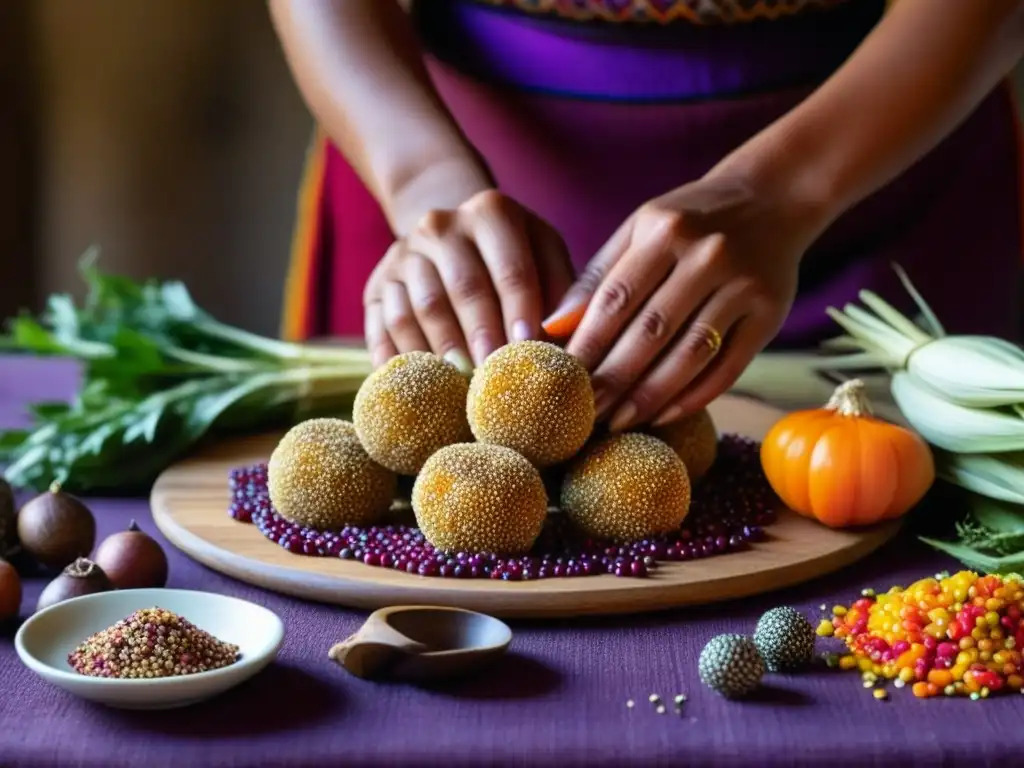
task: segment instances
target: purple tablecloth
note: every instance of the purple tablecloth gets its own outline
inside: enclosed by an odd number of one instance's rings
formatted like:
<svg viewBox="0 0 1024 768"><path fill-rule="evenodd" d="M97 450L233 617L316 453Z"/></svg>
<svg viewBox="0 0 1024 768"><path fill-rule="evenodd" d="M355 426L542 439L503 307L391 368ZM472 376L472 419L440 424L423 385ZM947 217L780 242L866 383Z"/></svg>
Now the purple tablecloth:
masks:
<svg viewBox="0 0 1024 768"><path fill-rule="evenodd" d="M172 587L226 593L262 603L282 616L288 631L278 662L252 681L212 702L171 713L127 713L88 704L45 684L18 662L11 627L0 631L0 766L220 766L407 765L635 765L647 768L660 765L951 765L960 761L973 766L1013 763L1021 756L1024 697L1014 695L978 702L966 700L916 700L906 688L880 703L864 690L857 675L820 670L793 677L773 676L764 694L749 702L726 702L699 685L695 662L704 643L720 631L750 632L761 610L789 603L817 617L820 605L855 599L862 586L889 587L954 565L904 539L857 566L783 594L665 615L553 624L512 623L515 634L510 655L489 674L476 680L433 690L360 681L340 671L325 657L329 646L358 628L364 614L282 597L220 576L169 548ZM75 369L60 363L0 358L0 426L12 426L23 421L22 404L31 399L66 396L74 389ZM102 536L125 526L131 517L156 534L146 500L91 500ZM652 691L669 701L679 691L689 696L684 716L656 714L646 701ZM21 614L30 614L42 583L28 582Z"/></svg>

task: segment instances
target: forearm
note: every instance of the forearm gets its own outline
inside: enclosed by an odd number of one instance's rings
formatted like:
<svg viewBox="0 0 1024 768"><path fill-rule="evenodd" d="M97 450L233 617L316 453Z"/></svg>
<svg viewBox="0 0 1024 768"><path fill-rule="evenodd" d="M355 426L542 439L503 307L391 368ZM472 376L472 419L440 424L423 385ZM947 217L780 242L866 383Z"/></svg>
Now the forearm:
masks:
<svg viewBox="0 0 1024 768"><path fill-rule="evenodd" d="M897 177L955 129L1012 68L1024 50L1024 3L1019 0L899 0L849 60L803 103L727 157L712 173L744 176L764 185L783 187L806 209L817 233L848 208Z"/></svg>
<svg viewBox="0 0 1024 768"><path fill-rule="evenodd" d="M269 0L270 12L294 77L312 113L378 200L396 232L404 235L429 207L453 207L491 184L488 173L448 112L429 79L410 20L394 0Z"/></svg>

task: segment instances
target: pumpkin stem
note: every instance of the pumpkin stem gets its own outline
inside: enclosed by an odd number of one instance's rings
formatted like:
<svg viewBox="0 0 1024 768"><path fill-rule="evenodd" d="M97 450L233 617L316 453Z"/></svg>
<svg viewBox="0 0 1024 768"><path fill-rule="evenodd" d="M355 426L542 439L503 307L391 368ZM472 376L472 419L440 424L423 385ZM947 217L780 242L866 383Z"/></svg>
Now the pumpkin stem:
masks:
<svg viewBox="0 0 1024 768"><path fill-rule="evenodd" d="M872 409L866 394L864 382L858 378L842 382L834 391L824 409L832 411L842 416L853 417L872 416Z"/></svg>

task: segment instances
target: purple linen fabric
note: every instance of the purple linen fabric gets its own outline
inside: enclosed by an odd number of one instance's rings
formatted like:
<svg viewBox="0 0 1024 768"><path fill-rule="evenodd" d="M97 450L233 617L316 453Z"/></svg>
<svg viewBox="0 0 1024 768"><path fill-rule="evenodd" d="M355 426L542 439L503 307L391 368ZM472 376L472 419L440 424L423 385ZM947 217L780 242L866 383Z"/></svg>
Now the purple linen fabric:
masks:
<svg viewBox="0 0 1024 768"><path fill-rule="evenodd" d="M125 713L88 704L41 682L15 656L12 627L0 629L0 764L3 768L215 766L488 766L492 765L625 766L913 766L1014 764L1024 747L1019 725L1024 715L1024 697L1016 695L983 701L914 699L909 690L895 691L888 702L874 701L857 677L822 669L796 676L771 676L764 694L749 702L725 702L699 684L695 662L704 643L719 632L750 632L762 610L781 604L792 604L816 619L820 605L854 600L862 587L888 588L956 565L904 539L858 565L784 593L663 615L550 623L512 622L515 635L509 656L488 674L467 682L428 689L360 681L336 669L326 656L329 646L356 630L366 614L279 596L223 577L189 560L162 540L172 561L169 586L229 594L264 604L284 619L288 633L278 662L252 681L214 701L179 712ZM23 423L23 405L31 399L68 396L75 386L75 366L52 361L0 358L0 427ZM134 519L156 535L146 500L89 500L103 537ZM690 697L683 716L655 714L646 700L655 691L667 701L681 691ZM28 616L44 581L29 579L21 615Z"/></svg>

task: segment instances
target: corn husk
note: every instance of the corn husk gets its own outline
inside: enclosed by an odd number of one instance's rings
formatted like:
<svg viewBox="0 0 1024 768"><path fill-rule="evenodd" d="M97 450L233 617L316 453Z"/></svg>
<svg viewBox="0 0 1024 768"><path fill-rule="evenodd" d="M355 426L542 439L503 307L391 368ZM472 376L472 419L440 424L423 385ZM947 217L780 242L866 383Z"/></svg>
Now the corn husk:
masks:
<svg viewBox="0 0 1024 768"><path fill-rule="evenodd" d="M892 374L891 391L896 404L910 426L932 445L952 452L971 454L1024 450L1024 420L1012 409L974 408L949 401L905 371Z"/></svg>
<svg viewBox="0 0 1024 768"><path fill-rule="evenodd" d="M1024 452L1006 452L994 454L966 454L936 451L936 468L938 476L964 489L987 498L1016 505L1024 505ZM992 510L987 508L983 515L991 514Z"/></svg>
<svg viewBox="0 0 1024 768"><path fill-rule="evenodd" d="M1024 403L1024 351L1004 340L992 337L966 336L947 336L921 346L911 353L907 361L907 371L926 385L942 392L945 398L963 405L985 407Z"/></svg>
<svg viewBox="0 0 1024 768"><path fill-rule="evenodd" d="M849 304L840 311L832 306L826 311L847 333L830 344L830 348L856 352L851 355L822 359L821 365L834 371L854 367L863 367L866 361L893 372L904 372L953 403L978 408L1024 404L1024 350L1002 339L984 336L949 335L902 271L896 267L900 279L921 310L921 321L913 322L872 291L861 291L858 295L865 307Z"/></svg>
<svg viewBox="0 0 1024 768"><path fill-rule="evenodd" d="M902 270L895 269L921 313L919 321L911 321L869 290L858 294L864 306L848 305L842 311L829 307L828 313L846 333L825 345L831 350L847 355L821 359L820 366L835 371L861 367L867 355L875 365L891 373L890 392L905 422L933 446L938 477L967 491L967 516L958 524L955 542L921 538L926 544L953 557L971 569L989 573L1018 573L1024 570L1024 349L996 337L949 335Z"/></svg>

